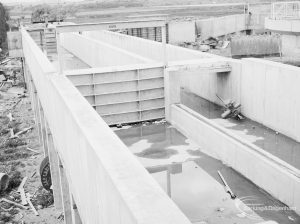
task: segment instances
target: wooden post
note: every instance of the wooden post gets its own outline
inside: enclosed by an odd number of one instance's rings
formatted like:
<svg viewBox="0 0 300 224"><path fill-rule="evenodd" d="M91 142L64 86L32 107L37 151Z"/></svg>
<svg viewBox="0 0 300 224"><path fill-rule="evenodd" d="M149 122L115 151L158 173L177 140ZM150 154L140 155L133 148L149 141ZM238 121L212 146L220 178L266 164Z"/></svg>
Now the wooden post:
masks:
<svg viewBox="0 0 300 224"><path fill-rule="evenodd" d="M63 203L62 202L63 207L64 217L64 223L67 224L72 224L72 219L71 202L69 189L69 185L63 165L58 156L59 164L59 170L60 182L62 199Z"/></svg>
<svg viewBox="0 0 300 224"><path fill-rule="evenodd" d="M59 210L63 210L62 199L61 187L59 169L59 164L58 157L54 144L53 137L50 130L47 127L47 138L48 148L48 152L50 167L51 177L53 194L54 196L54 204L56 209Z"/></svg>

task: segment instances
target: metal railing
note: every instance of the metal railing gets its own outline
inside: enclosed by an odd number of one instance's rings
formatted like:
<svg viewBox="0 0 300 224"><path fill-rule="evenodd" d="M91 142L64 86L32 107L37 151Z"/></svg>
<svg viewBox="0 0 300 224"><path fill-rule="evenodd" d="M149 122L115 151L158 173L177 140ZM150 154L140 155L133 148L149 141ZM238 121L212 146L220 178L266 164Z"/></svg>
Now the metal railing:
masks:
<svg viewBox="0 0 300 224"><path fill-rule="evenodd" d="M271 18L280 20L281 19L287 20L288 19L300 19L300 1L293 1L291 2L280 2L272 3L271 8Z"/></svg>

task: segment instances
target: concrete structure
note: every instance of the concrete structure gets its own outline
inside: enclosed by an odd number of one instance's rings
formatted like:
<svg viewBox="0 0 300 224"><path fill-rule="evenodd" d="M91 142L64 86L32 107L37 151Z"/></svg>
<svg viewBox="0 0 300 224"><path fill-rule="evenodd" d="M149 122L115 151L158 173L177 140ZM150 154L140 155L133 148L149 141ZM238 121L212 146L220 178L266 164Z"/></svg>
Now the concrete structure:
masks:
<svg viewBox="0 0 300 224"><path fill-rule="evenodd" d="M272 13L270 18L266 18L265 25L266 29L270 30L276 33L280 33L282 37L282 52L284 56L300 56L300 37L299 32L300 34L300 4L299 0L294 2L278 2L272 4Z"/></svg>
<svg viewBox="0 0 300 224"><path fill-rule="evenodd" d="M247 15L243 14L239 14L241 15L233 15L215 18L211 18L202 20L197 20L196 23L197 35L201 35L201 39L206 39L210 37L214 37L223 36L227 34L238 32L242 31L247 30Z"/></svg>
<svg viewBox="0 0 300 224"><path fill-rule="evenodd" d="M168 24L168 43L175 44L181 43L184 42L195 42L196 36L196 32L195 21L173 21L175 22L170 21Z"/></svg>
<svg viewBox="0 0 300 224"><path fill-rule="evenodd" d="M233 58L250 57L278 56L281 55L281 39L279 35L248 35L246 36L242 36L234 38L232 38L230 43L231 49L231 55Z"/></svg>
<svg viewBox="0 0 300 224"><path fill-rule="evenodd" d="M141 223L145 224L162 223L182 224L190 222L158 185L110 128L108 124L139 122L164 117L177 128L197 143L201 150L227 164L289 206L297 208L296 212L300 215L300 171L291 165L228 131L181 104L180 89L182 87L212 102L218 103L215 93L224 98L235 98L242 104L243 112L246 116L294 139L300 142L299 110L299 68L256 59L235 60L195 51L166 44L165 21L158 20L74 25L58 25L56 29L59 68L56 69L25 29L21 29L26 71L26 81L31 95L41 141L44 145L45 155L50 155L51 169L56 207L64 209L66 223L78 222L87 223ZM103 30L138 28L143 27L162 27L162 43ZM87 69L73 69L72 64L66 66L66 50L78 60L85 62ZM284 184L288 190L278 186Z"/></svg>

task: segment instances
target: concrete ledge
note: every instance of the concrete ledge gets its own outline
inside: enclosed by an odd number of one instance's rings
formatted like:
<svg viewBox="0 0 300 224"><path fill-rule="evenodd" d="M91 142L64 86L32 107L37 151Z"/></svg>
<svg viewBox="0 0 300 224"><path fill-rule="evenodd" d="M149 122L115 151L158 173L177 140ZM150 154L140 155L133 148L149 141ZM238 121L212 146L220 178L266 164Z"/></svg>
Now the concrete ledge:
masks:
<svg viewBox="0 0 300 224"><path fill-rule="evenodd" d="M264 189L276 198L291 207L296 208L296 212L300 215L300 175L299 171L280 160L269 155L260 153L263 150L253 150L250 144L243 144L243 140L239 140L229 133L222 130L222 127L218 127L210 121L201 115L181 105L172 105L171 110L171 123L188 137L195 141L200 146L202 151L232 167L260 187ZM282 183L284 186L280 187L278 186Z"/></svg>
<svg viewBox="0 0 300 224"><path fill-rule="evenodd" d="M82 69L72 70L64 71L64 75L69 76L83 75L87 74L104 73L112 72L129 71L142 69L157 68L161 68L164 66L163 63L148 63L146 64L135 64L131 65L115 66L111 66L107 67Z"/></svg>

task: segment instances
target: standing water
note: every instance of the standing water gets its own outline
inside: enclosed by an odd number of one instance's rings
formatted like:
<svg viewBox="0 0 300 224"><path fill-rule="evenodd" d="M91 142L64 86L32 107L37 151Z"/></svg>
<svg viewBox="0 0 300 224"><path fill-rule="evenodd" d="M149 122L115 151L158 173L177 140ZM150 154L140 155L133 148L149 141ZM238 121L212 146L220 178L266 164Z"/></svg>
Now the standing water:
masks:
<svg viewBox="0 0 300 224"><path fill-rule="evenodd" d="M140 125L122 129L115 130L115 132L123 141L160 185L190 220L194 223L202 224L207 223L217 223L224 224L235 223L244 224L257 223L265 221L272 220L278 223L300 223L300 217L293 211L261 189L231 168L223 164L219 161L201 152L198 146L183 135L170 125L166 123L160 123L158 124ZM234 200L225 192L223 183L218 174L218 170L221 172L231 189L238 196Z"/></svg>

